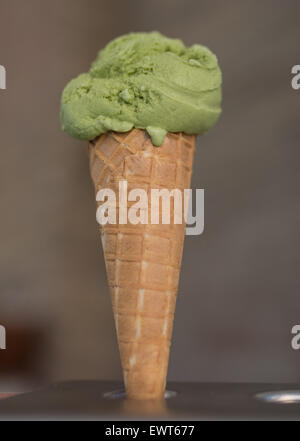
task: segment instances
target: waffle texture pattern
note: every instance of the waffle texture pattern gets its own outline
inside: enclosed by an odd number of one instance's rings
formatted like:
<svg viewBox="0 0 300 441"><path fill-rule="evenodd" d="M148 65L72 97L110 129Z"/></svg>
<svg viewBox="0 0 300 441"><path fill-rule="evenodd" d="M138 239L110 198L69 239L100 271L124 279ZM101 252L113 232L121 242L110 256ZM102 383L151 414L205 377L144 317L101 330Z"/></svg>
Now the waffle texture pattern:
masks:
<svg viewBox="0 0 300 441"><path fill-rule="evenodd" d="M119 207L117 207L117 223L101 226L100 230L112 303L113 307L125 385L128 397L136 399L155 399L164 396L174 315L180 272L185 232L185 224L175 224L172 213L170 225L164 225L160 219L158 224L122 224L118 223ZM152 189L190 189L195 143L195 136L190 136L180 133L168 133L161 148L154 147L148 134L143 130L134 129L125 134L109 132L89 143L90 172L97 193L100 189L107 188L114 190L118 201L119 191L119 182L126 180L128 184L128 192L136 188L145 190L148 194L149 210L151 209L151 198L150 193ZM171 214L174 208L174 202L171 197ZM135 202L127 202L128 210Z"/></svg>

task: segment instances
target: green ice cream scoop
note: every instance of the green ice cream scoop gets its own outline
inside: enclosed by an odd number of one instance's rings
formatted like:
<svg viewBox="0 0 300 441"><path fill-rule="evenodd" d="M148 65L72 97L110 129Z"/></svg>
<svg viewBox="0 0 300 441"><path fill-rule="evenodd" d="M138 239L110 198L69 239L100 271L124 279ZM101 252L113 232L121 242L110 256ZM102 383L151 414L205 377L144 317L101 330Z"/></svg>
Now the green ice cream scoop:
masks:
<svg viewBox="0 0 300 441"><path fill-rule="evenodd" d="M81 75L67 85L62 95L61 118L63 130L75 138L91 140L108 131L127 132L134 127L147 130L155 146L161 145L167 132L184 132L188 134L203 134L215 124L221 112L221 90L222 76L216 56L205 46L195 45L188 48L179 40L167 38L157 32L150 33L132 33L118 38L109 43L98 55L89 72Z"/></svg>

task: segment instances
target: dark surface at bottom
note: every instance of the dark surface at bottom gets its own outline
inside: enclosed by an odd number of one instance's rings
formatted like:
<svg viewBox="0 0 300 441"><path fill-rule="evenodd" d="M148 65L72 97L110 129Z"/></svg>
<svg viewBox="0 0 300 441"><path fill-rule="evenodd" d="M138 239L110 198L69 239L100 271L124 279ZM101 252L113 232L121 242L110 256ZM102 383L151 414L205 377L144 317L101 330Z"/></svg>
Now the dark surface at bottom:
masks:
<svg viewBox="0 0 300 441"><path fill-rule="evenodd" d="M103 396L109 392L122 389L122 384L114 382L86 381L78 381L55 384L45 389L6 399L0 402L0 420L29 420L46 419L55 420L59 419L102 420L218 420L300 420L300 404L263 403L256 398L256 394L272 391L290 391L300 389L300 385L284 384L228 384L168 383L168 390L177 392L177 395L163 401L134 401L123 398L108 398Z"/></svg>

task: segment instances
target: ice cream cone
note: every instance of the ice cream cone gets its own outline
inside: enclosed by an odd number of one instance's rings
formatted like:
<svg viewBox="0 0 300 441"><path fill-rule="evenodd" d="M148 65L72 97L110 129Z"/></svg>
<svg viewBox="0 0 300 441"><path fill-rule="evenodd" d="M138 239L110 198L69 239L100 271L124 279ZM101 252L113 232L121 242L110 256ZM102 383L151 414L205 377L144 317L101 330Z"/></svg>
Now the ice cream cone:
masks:
<svg viewBox="0 0 300 441"><path fill-rule="evenodd" d="M164 397L174 314L181 264L185 230L184 216L182 224L176 225L172 216L170 225L163 225L160 219L158 226L150 223L144 225L120 224L117 217L116 225L109 224L100 227L105 261L114 314L127 397L135 399L156 399ZM89 143L90 169L96 192L104 188L113 189L117 195L119 181L126 180L128 184L128 192L136 187L146 190L149 196L151 189L177 189L182 190L190 188L195 142L195 136L190 136L180 133L169 133L161 147L154 147L148 134L143 130L134 129L124 134L109 132L102 135L94 141Z"/></svg>

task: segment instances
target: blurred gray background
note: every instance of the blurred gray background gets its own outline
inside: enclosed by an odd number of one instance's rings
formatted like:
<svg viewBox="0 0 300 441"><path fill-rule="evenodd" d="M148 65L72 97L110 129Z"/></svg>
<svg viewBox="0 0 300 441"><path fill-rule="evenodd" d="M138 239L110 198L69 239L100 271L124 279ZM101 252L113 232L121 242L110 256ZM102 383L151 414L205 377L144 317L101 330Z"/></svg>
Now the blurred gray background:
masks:
<svg viewBox="0 0 300 441"><path fill-rule="evenodd" d="M170 37L180 37L189 45L197 42L207 45L217 54L224 74L224 113L215 129L198 141L192 187L205 189L206 230L203 236L186 238L169 373L169 379L187 381L300 381L300 353L291 349L291 327L300 323L299 229L300 217L299 195L300 126L299 121L300 93L291 89L291 66L300 64L299 51L300 30L299 26L300 4L298 0L132 0L106 0L0 0L0 63L7 68L7 91L0 90L0 119L2 152L0 163L0 324L6 324L8 335L12 329L27 332L30 350L34 351L30 331L41 336L43 350L36 351L40 375L45 381L67 379L121 379L119 358L101 247L97 233L93 188L89 177L86 145L69 137L60 131L59 112L61 91L69 80L88 69L98 50L114 37L130 31L158 30ZM25 349L21 339L18 347Z"/></svg>

